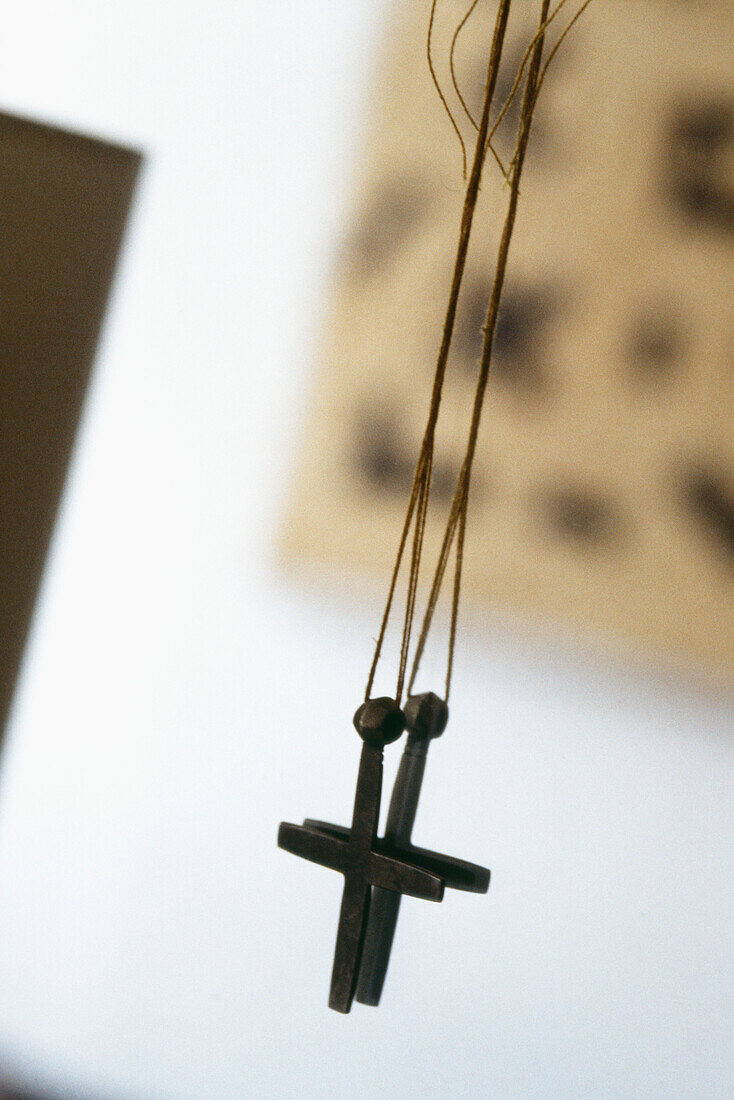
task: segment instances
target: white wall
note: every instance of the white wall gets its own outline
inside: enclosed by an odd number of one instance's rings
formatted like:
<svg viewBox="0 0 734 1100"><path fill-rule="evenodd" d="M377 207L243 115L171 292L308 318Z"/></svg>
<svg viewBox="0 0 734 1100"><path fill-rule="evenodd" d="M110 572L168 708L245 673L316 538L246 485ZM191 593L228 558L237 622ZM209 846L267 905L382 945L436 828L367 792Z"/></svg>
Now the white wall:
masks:
<svg viewBox="0 0 734 1100"><path fill-rule="evenodd" d="M341 879L275 849L279 818L349 818L359 745L349 722L360 697L378 613L376 593L300 592L274 569L270 550L308 375L320 293L353 155L382 5L301 0L78 0L70 5L34 0L4 11L0 50L1 106L142 146L149 156L4 757L0 790L0 1053L6 1070L77 1095L183 1100L259 1097L618 1097L723 1098L734 1094L732 1039L732 702L503 639L462 635L450 729L433 751L416 834L420 840L493 867L488 897L450 893L441 907L405 902L383 1006L340 1017L325 1008Z"/></svg>

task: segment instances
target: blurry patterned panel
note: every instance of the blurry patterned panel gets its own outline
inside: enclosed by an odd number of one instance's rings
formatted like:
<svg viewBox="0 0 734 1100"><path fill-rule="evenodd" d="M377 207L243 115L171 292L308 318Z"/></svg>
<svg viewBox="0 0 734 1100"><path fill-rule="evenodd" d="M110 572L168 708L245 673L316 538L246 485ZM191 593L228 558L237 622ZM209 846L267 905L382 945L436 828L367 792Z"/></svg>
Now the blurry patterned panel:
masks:
<svg viewBox="0 0 734 1100"><path fill-rule="evenodd" d="M465 574L466 609L540 624L545 634L579 634L610 652L644 655L722 681L734 680L734 60L731 3L715 0L606 0L591 5L558 51L542 93L523 182L477 456L477 488L470 511ZM282 546L292 563L331 568L336 583L358 570L388 580L426 414L457 238L463 190L459 147L431 83L424 56L429 1L395 3L384 64L370 103L364 135L365 156L327 307L318 376ZM427 534L431 563L464 447L484 316L507 196L500 172L488 157L466 272L439 428L437 487ZM457 71L470 110L478 112L493 14L492 3L482 3L458 40ZM509 89L538 4L513 4L507 67L500 80L500 103ZM441 3L434 53L443 86L449 90L448 55L451 36L468 3ZM499 155L507 160L512 142L512 110L496 135ZM470 148L474 131L451 95Z"/></svg>

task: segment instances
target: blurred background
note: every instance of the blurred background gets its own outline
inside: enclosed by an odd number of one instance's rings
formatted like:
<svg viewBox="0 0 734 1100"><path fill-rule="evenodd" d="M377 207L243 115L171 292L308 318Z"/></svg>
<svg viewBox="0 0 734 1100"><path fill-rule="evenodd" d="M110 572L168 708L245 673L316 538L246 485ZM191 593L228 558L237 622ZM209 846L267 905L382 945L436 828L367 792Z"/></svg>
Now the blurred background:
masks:
<svg viewBox="0 0 734 1100"><path fill-rule="evenodd" d="M379 293L357 309L345 249L374 178L398 160L408 111L430 100L443 150L434 183L451 213L461 194L459 153L417 57L420 93L406 80L391 115L384 76L409 47L388 3L144 3L78 2L70 9L32 2L7 13L0 48L0 110L103 143L83 146L98 172L64 187L100 251L86 324L69 293L37 323L44 336L59 331L71 392L42 513L0 567L9 576L24 553L43 556L56 500L64 487L3 741L0 777L0 1075L10 1095L123 1100L205 1100L210 1097L728 1097L734 1088L732 882L731 487L731 336L724 331L731 119L677 136L687 166L716 146L716 216L701 231L701 180L679 171L672 184L699 216L695 249L675 226L676 262L659 250L648 270L673 265L662 306L677 309L686 286L695 339L679 354L699 381L635 415L636 438L664 438L669 421L687 448L664 451L694 505L671 529L692 532L690 553L676 543L674 574L701 582L654 587L655 619L691 622L687 661L665 661L665 631L651 635L642 581L627 604L636 561L666 569L653 554L614 559L612 551L576 531L610 529L585 499L541 498L572 547L503 528L507 558L525 563L523 599L493 599L492 542L475 551L492 583L472 582L459 638L449 726L429 764L415 841L492 867L488 897L450 893L439 908L405 900L382 1006L339 1017L326 1007L342 880L276 849L279 820L350 819L358 749L350 718L361 699L386 585L403 474L384 416L403 393L386 360L367 356L360 313L380 331ZM22 366L5 352L4 522L37 498L10 486L10 469L37 492L45 470L40 414L28 405L15 436L9 428L10 391L26 392ZM347 452L318 441L359 438L350 410L370 395L353 384L366 374L380 381L382 449L352 478ZM684 59L688 89L696 55L712 59L701 79L721 97L725 6L712 2L707 53L696 30ZM518 424L516 395L496 412L510 456L517 434L532 439L535 457L556 434L552 415ZM601 601L608 613L564 617L542 597L556 577L584 582L583 610ZM5 122L3 180L18 180L38 130ZM104 307L106 278L122 245L66 480L65 459ZM647 326L636 354L654 375L676 358ZM496 514L477 504L479 531L522 497L492 470ZM5 617L4 681L24 630L22 605ZM648 526L667 547L666 483L661 473ZM24 304L22 347L45 347L33 326L35 293L6 295ZM451 228L431 221L425 262L437 272ZM658 42L657 12L687 12L687 5L640 3L640 25ZM440 684L446 641L440 629L420 688ZM50 171L79 149L43 130ZM34 279L76 283L65 252L50 276L39 258ZM643 516L648 513L637 482L613 481ZM395 650L389 650L377 689L390 692ZM548 471L575 487L565 452ZM356 346L361 352L335 375L338 348ZM635 113L636 71L624 84L627 115ZM425 25L429 5L409 3L410 21ZM409 328L432 348L432 334L411 315ZM714 448L706 451L707 415L716 408ZM446 288L437 278L433 319L438 323ZM44 171L37 164L28 184L29 208ZM394 145L376 139L387 116ZM587 70L580 36L572 63ZM14 288L12 249L2 277ZM22 243L28 225L2 234ZM464 9L447 4L446 27Z"/></svg>

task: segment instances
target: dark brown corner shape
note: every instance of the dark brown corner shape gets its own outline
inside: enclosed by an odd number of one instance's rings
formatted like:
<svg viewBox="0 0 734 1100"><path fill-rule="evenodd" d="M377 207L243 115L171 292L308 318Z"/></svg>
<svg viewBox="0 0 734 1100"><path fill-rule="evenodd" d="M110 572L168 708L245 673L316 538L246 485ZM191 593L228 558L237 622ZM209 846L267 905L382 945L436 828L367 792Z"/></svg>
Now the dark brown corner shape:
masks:
<svg viewBox="0 0 734 1100"><path fill-rule="evenodd" d="M85 393L141 158L139 152L0 112L0 737L5 724Z"/></svg>
<svg viewBox="0 0 734 1100"><path fill-rule="evenodd" d="M39 1091L40 1086L25 1086L0 1083L0 1100L68 1100L73 1094L64 1089L63 1093L56 1090L50 1091ZM93 1100L86 1094L81 1094L74 1089L73 1096L75 1100Z"/></svg>

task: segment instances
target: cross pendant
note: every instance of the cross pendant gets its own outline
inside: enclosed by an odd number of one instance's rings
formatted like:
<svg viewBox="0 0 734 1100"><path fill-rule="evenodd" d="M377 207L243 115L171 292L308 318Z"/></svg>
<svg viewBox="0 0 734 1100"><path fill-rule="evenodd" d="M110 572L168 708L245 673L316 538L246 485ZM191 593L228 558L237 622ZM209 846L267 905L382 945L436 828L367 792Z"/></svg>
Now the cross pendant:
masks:
<svg viewBox="0 0 734 1100"><path fill-rule="evenodd" d="M443 731L448 712L445 704L430 692L423 696L410 697L406 706L410 735L395 784L384 839L377 838L382 779L384 745L399 738L407 718L392 699L371 699L356 711L354 723L364 742L362 752L351 829L307 819L302 826L282 822L277 839L281 848L343 873L345 880L332 975L329 1006L348 1014L356 992L358 1002L378 1005L387 967L402 893L440 902L445 886L486 893L490 874L484 868L412 846L410 836L420 791L428 742Z"/></svg>
<svg viewBox="0 0 734 1100"><path fill-rule="evenodd" d="M393 789L386 822L384 843L392 849L399 850L402 857L441 876L447 887L478 893L487 893L491 874L487 869L458 859L415 847L410 840L415 820L430 742L444 732L448 718L448 705L431 691L420 695L409 696L404 709L408 735ZM386 975L401 902L400 894L377 887L372 890L372 901L362 958L356 996L358 1003L375 1006L379 1004Z"/></svg>
<svg viewBox="0 0 734 1100"><path fill-rule="evenodd" d="M444 884L440 877L378 850L376 844L383 770L383 746L400 736L404 727L404 716L391 699L374 699L363 705L354 718L363 742L351 830L327 830L307 824L300 826L284 822L279 826L278 843L281 848L343 873L345 879L332 975L329 1007L348 1014L354 996L369 912L372 885L436 901L442 900Z"/></svg>

